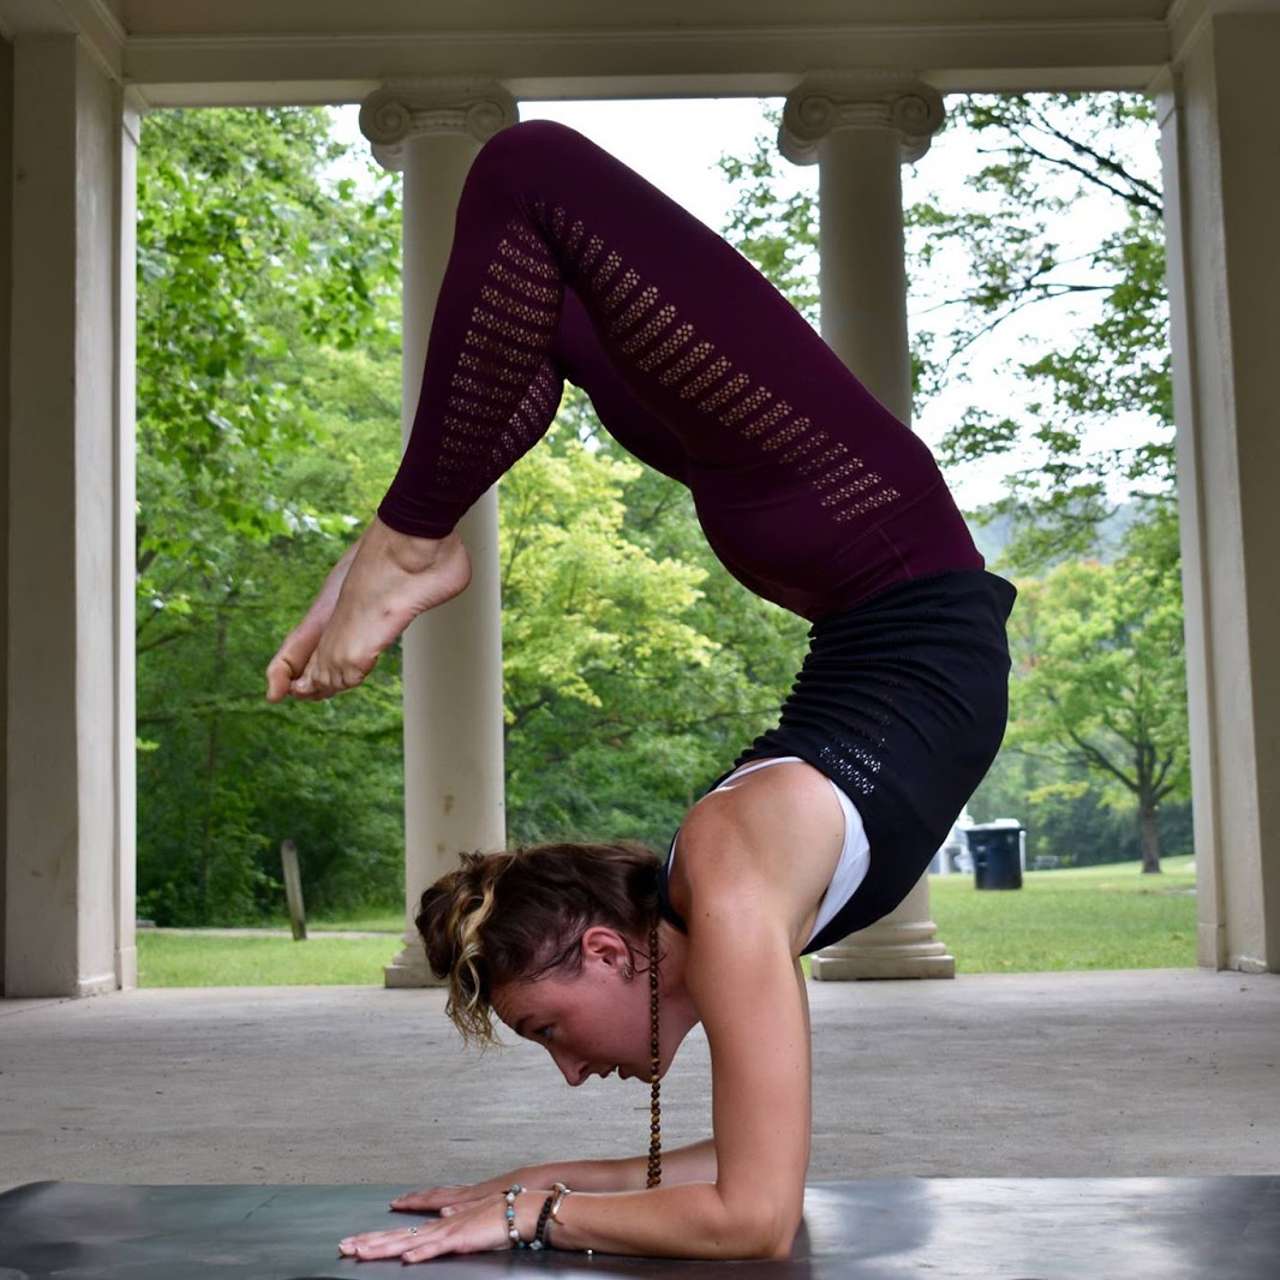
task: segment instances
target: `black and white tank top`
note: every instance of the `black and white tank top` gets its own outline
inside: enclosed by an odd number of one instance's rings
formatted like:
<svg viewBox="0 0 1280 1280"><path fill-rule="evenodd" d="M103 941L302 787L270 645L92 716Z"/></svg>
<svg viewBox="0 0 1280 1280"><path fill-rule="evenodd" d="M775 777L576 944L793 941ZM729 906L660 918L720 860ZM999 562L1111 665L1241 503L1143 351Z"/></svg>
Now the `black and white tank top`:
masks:
<svg viewBox="0 0 1280 1280"><path fill-rule="evenodd" d="M828 778L844 813L845 821L844 841L839 861L822 901L806 947L849 900L865 878L870 864L869 843L858 811L846 793ZM670 902L667 890L679 833L678 829L673 837L668 857L660 876L660 892L663 914L684 933L688 926ZM780 756L750 761L722 781L714 790L724 789L733 781L756 769L788 761L801 761L799 756Z"/></svg>

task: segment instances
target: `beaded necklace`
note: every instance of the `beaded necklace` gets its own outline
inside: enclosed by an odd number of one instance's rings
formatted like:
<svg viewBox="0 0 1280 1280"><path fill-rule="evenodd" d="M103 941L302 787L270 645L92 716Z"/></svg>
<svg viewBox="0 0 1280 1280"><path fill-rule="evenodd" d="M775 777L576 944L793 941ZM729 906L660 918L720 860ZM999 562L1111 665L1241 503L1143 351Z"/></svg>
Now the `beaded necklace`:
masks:
<svg viewBox="0 0 1280 1280"><path fill-rule="evenodd" d="M659 987L657 963L658 933L658 924L656 916L650 927L650 961L649 965L651 1018L651 1100L650 1149L648 1161L647 1189L657 1186L661 1179L661 1164L659 1050Z"/></svg>

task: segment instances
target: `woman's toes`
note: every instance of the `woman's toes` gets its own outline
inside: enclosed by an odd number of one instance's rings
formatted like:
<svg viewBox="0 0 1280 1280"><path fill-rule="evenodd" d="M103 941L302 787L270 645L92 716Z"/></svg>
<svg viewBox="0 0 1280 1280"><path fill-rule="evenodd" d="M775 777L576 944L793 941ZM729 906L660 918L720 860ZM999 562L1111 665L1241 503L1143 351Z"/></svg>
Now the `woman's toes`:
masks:
<svg viewBox="0 0 1280 1280"><path fill-rule="evenodd" d="M292 684L291 691L294 696L302 700L319 700L329 695L332 691L323 673L317 672L311 672L305 674Z"/></svg>

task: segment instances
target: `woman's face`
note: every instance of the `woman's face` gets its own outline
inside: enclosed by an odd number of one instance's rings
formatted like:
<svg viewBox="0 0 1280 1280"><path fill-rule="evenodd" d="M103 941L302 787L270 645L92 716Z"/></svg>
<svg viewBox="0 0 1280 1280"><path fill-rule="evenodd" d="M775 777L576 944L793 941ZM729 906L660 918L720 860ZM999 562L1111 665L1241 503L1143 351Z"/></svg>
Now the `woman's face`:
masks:
<svg viewBox="0 0 1280 1280"><path fill-rule="evenodd" d="M606 926L593 926L582 935L583 962L581 972L569 978L554 971L534 981L515 981L497 986L490 995L493 1009L509 1028L546 1048L570 1085L577 1086L593 1075L607 1075L617 1065L621 1078L650 1078L650 988L646 956L636 947L632 961L622 934ZM691 1024L683 1025L680 1002L666 999L671 988L666 949L660 945L660 1076L664 1076L679 1043ZM631 978L626 976L633 962L638 969Z"/></svg>

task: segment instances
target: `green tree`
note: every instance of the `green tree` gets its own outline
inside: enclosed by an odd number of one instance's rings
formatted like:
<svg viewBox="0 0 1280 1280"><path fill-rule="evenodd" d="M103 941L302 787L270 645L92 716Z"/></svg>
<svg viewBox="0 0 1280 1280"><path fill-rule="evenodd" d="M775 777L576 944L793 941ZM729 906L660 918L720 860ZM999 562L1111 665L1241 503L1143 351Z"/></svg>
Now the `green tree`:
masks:
<svg viewBox="0 0 1280 1280"><path fill-rule="evenodd" d="M368 469L395 466L399 393L396 266L399 208L392 180L367 201L355 200L350 182L329 186L320 171L336 154L324 109L157 111L144 122L138 185L138 567L139 887L142 911L175 923L249 919L278 899L278 841L290 834L299 840L312 904L323 907L351 867L363 867L364 896L388 896L397 889L402 843L398 811L399 771L391 762L362 770L367 735L399 730L399 682L394 656L384 667L367 698L303 720L297 707L267 707L262 700L261 668L375 500ZM339 806L339 778L352 783Z"/></svg>
<svg viewBox="0 0 1280 1280"><path fill-rule="evenodd" d="M972 200L919 201L904 210L910 284L929 275L953 246L966 262L961 290L926 312L911 307L913 318L930 312L953 317L949 330L913 322L912 353L915 408L953 383L972 383L971 350L978 339L1029 308L1072 295L1103 294L1102 316L1081 335L1051 323L1044 327L1050 350L1007 371L1022 384L1041 384L1046 392L1023 417L1010 415L987 398L969 407L940 443L939 459L944 467L1028 449L1039 455L1033 465L1010 472L1006 495L978 515L1013 520L1016 534L1005 559L1017 572L1032 572L1065 556L1097 553L1100 527L1116 509L1108 494L1120 487L1126 498L1171 494L1174 482L1172 392L1165 281L1163 210L1156 156L1154 106L1144 95L1071 91L1057 94L947 95L947 122L933 147L946 148L948 131L977 133L994 159L967 179ZM776 192L780 159L772 133L760 135L751 158L722 157L719 167L739 190L727 234L817 327L819 311L817 285L805 264L817 245L817 202L805 192L782 199ZM1102 193L1113 199L1124 221L1078 261L1064 258L1048 230L1048 218L1064 216L1084 193ZM1137 409L1153 424L1149 443L1089 445L1089 427ZM1086 264L1106 277L1100 281L1073 279L1073 271ZM988 389L1001 374L985 367L976 383ZM776 130L781 112L766 113Z"/></svg>
<svg viewBox="0 0 1280 1280"><path fill-rule="evenodd" d="M910 287L936 275L948 253L961 256L961 283L932 308L911 305L915 408L953 383L991 387L993 376L1044 387L1044 394L1016 417L986 401L968 408L937 450L943 469L1000 455L1039 454L1034 465L1011 471L1003 499L969 517L981 542L985 525L1000 531L996 568L1031 575L1072 556L1113 557L1119 540L1135 611L1162 621L1152 628L1175 650L1180 644L1176 525L1173 515L1173 426L1162 209L1152 102L1139 94L948 95L948 121L934 148L948 146L947 132L970 131L993 159L968 178L968 197L918 201L905 210ZM1104 795L1114 803L1129 787L1099 763L1121 749L1117 741L1084 738L1098 753L1086 765L1063 720L1050 718L1044 681L1039 701L1023 699L1024 718L974 798L974 815L984 819L1010 813L1030 818L1032 848L1081 860L1112 856L1122 845L1098 806L1097 778L1109 780ZM817 203L809 195L778 196L777 111L749 158L724 157L720 167L739 192L728 234L817 326L820 300L809 270L817 242ZM1102 294L1101 317L1080 335L1050 321L1042 329L1047 352L1003 370L972 370L977 341L1029 308L1088 293ZM1088 192L1113 200L1121 224L1078 259L1065 258L1048 227ZM1159 799L1185 794L1185 752L1169 764L1159 787L1160 766L1122 756L1121 771L1140 788L1145 857L1159 846ZM1090 427L1137 409L1152 423L1149 443L1091 442ZM1185 695L1176 658L1160 663L1153 716L1178 724ZM1125 528L1132 517L1112 499L1118 492L1135 514L1154 513L1147 531ZM1026 583L1013 620L1033 607L1034 584Z"/></svg>
<svg viewBox="0 0 1280 1280"><path fill-rule="evenodd" d="M512 839L533 840L571 832L584 839L624 835L661 844L700 790L754 734L773 721L802 654L805 621L759 599L731 578L705 545L686 487L639 463L606 434L581 391L570 386L559 417L543 441L499 481L509 815ZM749 646L737 639L759 627Z"/></svg>
<svg viewBox="0 0 1280 1280"><path fill-rule="evenodd" d="M137 426L139 467L137 541L139 647L168 642L163 620L184 618L194 596L224 577L220 558L243 539L267 540L309 529L346 533L345 513L323 510L304 498L291 504L279 490L280 472L299 449L315 444L305 416L306 391L296 377L298 351L320 342L341 350L395 336L387 302L395 300L399 212L394 185L386 184L371 201L355 201L349 180L331 191L320 178L320 168L344 149L328 138L329 118L325 109L160 110L145 118L138 174Z"/></svg>
<svg viewBox="0 0 1280 1280"><path fill-rule="evenodd" d="M358 694L319 704L263 704L260 671L356 528L367 520L394 469L400 440L399 211L394 174L370 200L322 183L318 171L333 152L323 111L157 112L144 127L139 199L139 566L140 888L157 913L175 919L244 918L278 903L275 851L286 834L299 840L312 904L398 899L402 866L399 650L393 646ZM504 582L506 735L511 838L621 834L662 842L698 790L775 718L805 651L806 621L747 592L712 555L685 487L634 461L603 429L582 393L569 386L555 427L499 484ZM817 241L811 202L793 200L773 227L761 157L738 171L755 188L725 232L815 324L817 289L801 258Z"/></svg>
<svg viewBox="0 0 1280 1280"><path fill-rule="evenodd" d="M1174 479L1172 392L1162 195L1159 184L1154 103L1140 94L1076 92L1058 94L966 95L949 99L950 127L971 129L989 143L981 150L998 157L969 179L976 197L995 196L998 205L957 208L922 201L907 211L907 226L922 233L920 261L927 267L947 243L957 244L967 256L969 285L959 299L960 318L940 344L934 332L917 333L917 393L927 397L952 379L973 381L965 363L972 343L1027 308L1068 296L1102 294L1101 316L1082 332L1046 325L1051 349L1009 371L1045 391L1023 417L1009 416L985 402L970 406L941 442L940 458L946 465L1035 447L1036 463L1010 472L1006 494L982 514L1014 516L1017 533L1005 562L1026 572L1071 556L1098 553L1101 526L1116 512L1115 491L1122 501L1172 495ZM1046 226L1046 218L1066 215L1084 195L1107 194L1122 215L1121 228L1103 236L1080 260L1063 257ZM1152 424L1149 441L1137 445L1113 438L1100 447L1088 441L1090 428L1137 410ZM1102 281L1074 278L1083 266L1105 273ZM980 385L991 386L992 371L986 369Z"/></svg>
<svg viewBox="0 0 1280 1280"><path fill-rule="evenodd" d="M400 898L403 862L400 656L397 648L384 657L359 698L270 706L263 701L262 667L286 630L296 622L348 538L307 529L263 543L214 529L222 577L208 589L197 579L183 627L170 626L171 640L139 654L138 725L146 747L139 755L139 883L147 913L174 923L243 922L280 905L278 845L288 835L299 843L310 907L384 905ZM303 410L317 445L281 462L274 486L287 503L340 511L369 511L397 457L398 352L388 350L374 366L367 353L314 347L298 351L299 369L328 406ZM251 497L254 472L248 470L245 494ZM378 403L390 396L391 416Z"/></svg>
<svg viewBox="0 0 1280 1280"><path fill-rule="evenodd" d="M318 168L332 153L323 122L303 113L166 112L147 120L140 188L140 329L139 886L142 911L166 923L240 922L279 907L278 845L286 835L298 842L311 907L397 902L403 860L400 650L393 646L358 693L319 704L263 703L261 669L384 490L398 462L401 379L398 328L399 207L383 193L364 205L319 184ZM503 582L508 813L512 840L610 834L664 841L697 788L773 718L802 655L805 622L751 595L728 575L706 548L687 489L638 464L603 431L584 394L568 386L557 425L499 483ZM318 263L358 258L366 285L344 303L307 305ZM235 430L189 424L208 408ZM359 341L339 322L348 311L359 318Z"/></svg>
<svg viewBox="0 0 1280 1280"><path fill-rule="evenodd" d="M1189 784L1182 620L1176 556L1169 546L1177 530L1168 512L1135 529L1129 554L1109 565L1094 561L1065 562L1038 580L1021 581L1019 602L1009 625L1017 675L1011 686L1011 721L1006 743L1024 750L1041 752L1057 764L1085 770L1103 783L1103 797L1114 806L1135 805L1144 873L1160 871L1159 805L1167 796L1185 797ZM1080 794L1085 782L1049 782L1031 794L1031 800Z"/></svg>

